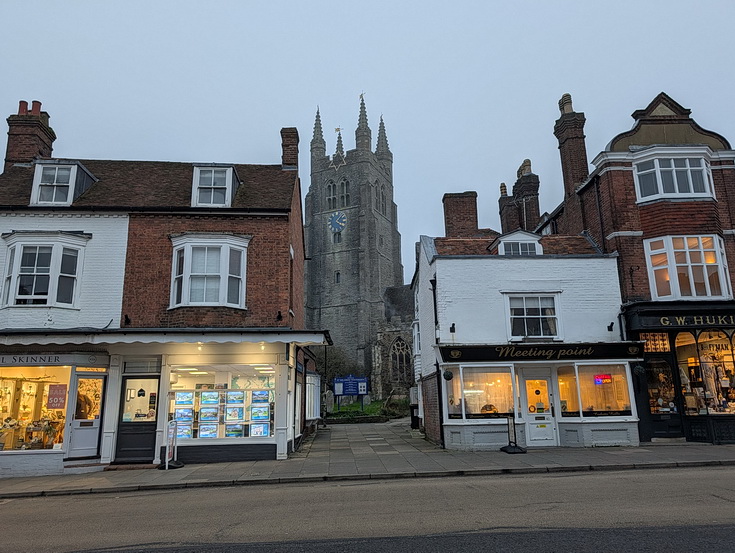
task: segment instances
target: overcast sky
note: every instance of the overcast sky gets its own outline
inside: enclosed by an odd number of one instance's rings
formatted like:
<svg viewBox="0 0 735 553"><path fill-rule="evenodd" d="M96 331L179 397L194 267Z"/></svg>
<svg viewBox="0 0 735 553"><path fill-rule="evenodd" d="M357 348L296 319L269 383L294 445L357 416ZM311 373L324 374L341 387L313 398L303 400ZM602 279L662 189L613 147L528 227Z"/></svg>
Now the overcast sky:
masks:
<svg viewBox="0 0 735 553"><path fill-rule="evenodd" d="M301 136L300 170L304 195L309 185L309 149L316 107L320 107L328 153L335 152L334 127L342 127L346 150L353 148L360 93L364 93L374 140L382 113L394 159L394 185L402 241L405 280L411 279L414 266L413 245L421 234L440 236L444 233L441 198L444 193L477 190L481 226L499 230L498 205L499 183L513 184L519 164L528 157L541 180L541 211L551 211L562 198L561 171L553 125L559 114L557 102L565 91L572 94L575 110L586 113L587 150L590 162L613 136L632 127L631 115L663 90L688 109L701 125L735 142L734 32L735 4L732 0L538 1L319 1L57 1L0 3L0 116L16 113L19 100L41 100L56 133L55 157L255 163L280 163L280 127L296 126ZM0 148L5 152L6 130L0 134Z"/></svg>

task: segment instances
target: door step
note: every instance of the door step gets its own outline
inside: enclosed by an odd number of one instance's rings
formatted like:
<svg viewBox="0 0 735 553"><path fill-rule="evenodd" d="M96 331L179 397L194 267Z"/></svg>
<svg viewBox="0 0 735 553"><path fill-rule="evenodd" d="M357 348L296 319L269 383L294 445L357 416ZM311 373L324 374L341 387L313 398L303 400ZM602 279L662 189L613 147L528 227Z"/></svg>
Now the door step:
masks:
<svg viewBox="0 0 735 553"><path fill-rule="evenodd" d="M651 440L651 444L667 445L676 444L683 444L687 443L686 438L684 437L674 437L670 438L656 437L652 437Z"/></svg>
<svg viewBox="0 0 735 553"><path fill-rule="evenodd" d="M134 470L151 469L156 469L159 465L155 464L143 463L139 463L137 464L118 464L108 465L104 467L105 471Z"/></svg>
<svg viewBox="0 0 735 553"><path fill-rule="evenodd" d="M71 462L64 462L64 474L82 474L103 471L107 465L100 463L91 462L87 461Z"/></svg>

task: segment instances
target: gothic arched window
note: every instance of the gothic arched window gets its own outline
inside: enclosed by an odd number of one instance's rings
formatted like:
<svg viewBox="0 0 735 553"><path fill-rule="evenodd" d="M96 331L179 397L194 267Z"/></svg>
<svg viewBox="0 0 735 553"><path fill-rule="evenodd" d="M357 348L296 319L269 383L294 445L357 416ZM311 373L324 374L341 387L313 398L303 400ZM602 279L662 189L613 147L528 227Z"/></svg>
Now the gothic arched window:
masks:
<svg viewBox="0 0 735 553"><path fill-rule="evenodd" d="M343 180L340 184L340 206L345 207L350 204L349 185L349 181Z"/></svg>
<svg viewBox="0 0 735 553"><path fill-rule="evenodd" d="M376 181L374 186L375 192L375 196L374 207L376 211L380 211L380 189L377 181Z"/></svg>
<svg viewBox="0 0 735 553"><path fill-rule="evenodd" d="M341 232L336 232L332 234L333 238L333 243L336 244L341 243L342 241L342 236Z"/></svg>
<svg viewBox="0 0 735 553"><path fill-rule="evenodd" d="M381 186L381 208L380 210L383 215L385 215L387 211L386 206L386 199L385 186Z"/></svg>
<svg viewBox="0 0 735 553"><path fill-rule="evenodd" d="M327 185L327 209L335 209L337 206L337 197L336 199L337 189L336 184L331 181L329 181Z"/></svg>
<svg viewBox="0 0 735 553"><path fill-rule="evenodd" d="M390 353L390 368L391 380L394 382L399 382L407 384L411 382L412 365L411 360L411 349L402 338L397 338L391 346Z"/></svg>

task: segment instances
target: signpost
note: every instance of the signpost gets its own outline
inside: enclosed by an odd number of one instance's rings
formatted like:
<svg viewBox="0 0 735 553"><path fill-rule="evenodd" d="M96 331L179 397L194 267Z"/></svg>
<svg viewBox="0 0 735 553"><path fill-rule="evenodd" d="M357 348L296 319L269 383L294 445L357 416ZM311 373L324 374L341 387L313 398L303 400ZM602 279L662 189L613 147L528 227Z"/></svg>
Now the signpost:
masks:
<svg viewBox="0 0 735 553"><path fill-rule="evenodd" d="M184 466L182 462L178 461L177 456L177 420L170 420L167 426L167 434L165 458L165 465L164 463L165 470L180 468ZM159 468L163 468L160 465Z"/></svg>
<svg viewBox="0 0 735 553"><path fill-rule="evenodd" d="M362 409L364 410L364 396L368 394L368 377L356 377L352 375L345 377L336 377L333 382L334 390L334 394L337 399L337 410L339 410L341 396L360 396Z"/></svg>

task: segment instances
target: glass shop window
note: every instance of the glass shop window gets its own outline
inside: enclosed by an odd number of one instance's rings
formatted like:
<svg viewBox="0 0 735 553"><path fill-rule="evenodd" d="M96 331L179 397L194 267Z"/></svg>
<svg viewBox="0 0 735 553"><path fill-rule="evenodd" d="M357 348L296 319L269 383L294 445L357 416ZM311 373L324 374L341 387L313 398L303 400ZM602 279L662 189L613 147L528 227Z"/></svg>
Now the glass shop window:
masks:
<svg viewBox="0 0 735 553"><path fill-rule="evenodd" d="M169 396L169 420L176 420L178 439L200 439L270 437L274 435L275 380L275 368L270 365L209 365L205 367L183 366L171 370L171 386Z"/></svg>
<svg viewBox="0 0 735 553"><path fill-rule="evenodd" d="M462 406L461 381L458 367L449 367L445 369L444 374L447 398L446 411L449 419L462 419L463 417ZM450 380L446 380L446 376L451 373L452 377Z"/></svg>
<svg viewBox="0 0 735 553"><path fill-rule="evenodd" d="M559 394L561 414L562 417L580 417L579 403L576 374L573 366L559 367L557 371L558 378Z"/></svg>
<svg viewBox="0 0 735 553"><path fill-rule="evenodd" d="M646 375L649 398L649 406L651 414L665 414L674 413L678 411L676 403L676 392L673 377L673 372L668 362L658 359L653 359L647 362L646 371Z"/></svg>
<svg viewBox="0 0 735 553"><path fill-rule="evenodd" d="M0 451L48 449L61 449L64 440L65 420L68 402L71 367L67 366L46 367L32 366L22 367L0 367Z"/></svg>
<svg viewBox="0 0 735 553"><path fill-rule="evenodd" d="M689 415L706 414L735 414L735 389L733 385L735 369L731 340L724 332L716 330L706 330L700 333L696 341L691 333L685 332L679 334L676 344L677 358L681 375L685 406L685 413Z"/></svg>
<svg viewBox="0 0 735 553"><path fill-rule="evenodd" d="M447 411L449 419L462 419L462 407L464 407L464 419L478 419L503 418L513 414L514 410L512 381L509 369L494 369L479 367L464 367L460 369L453 367L449 369L452 373L454 378L447 382L447 396L448 400Z"/></svg>
<svg viewBox="0 0 735 553"><path fill-rule="evenodd" d="M632 413L627 374L625 365L579 365L578 370L578 377L584 416L630 416Z"/></svg>

